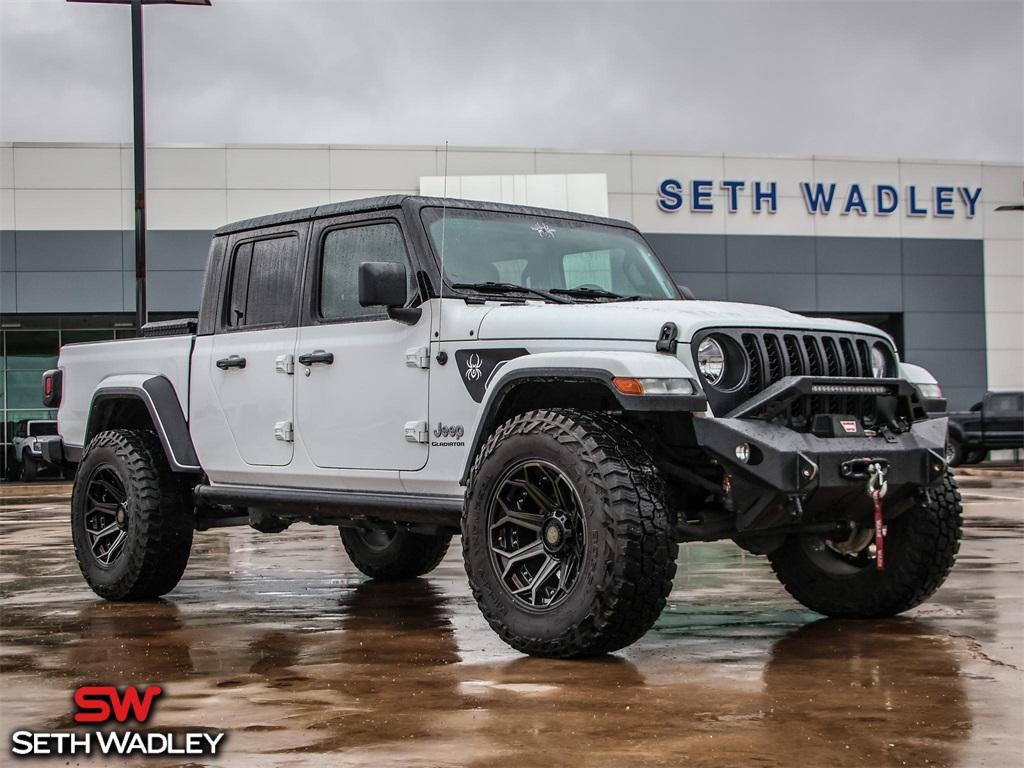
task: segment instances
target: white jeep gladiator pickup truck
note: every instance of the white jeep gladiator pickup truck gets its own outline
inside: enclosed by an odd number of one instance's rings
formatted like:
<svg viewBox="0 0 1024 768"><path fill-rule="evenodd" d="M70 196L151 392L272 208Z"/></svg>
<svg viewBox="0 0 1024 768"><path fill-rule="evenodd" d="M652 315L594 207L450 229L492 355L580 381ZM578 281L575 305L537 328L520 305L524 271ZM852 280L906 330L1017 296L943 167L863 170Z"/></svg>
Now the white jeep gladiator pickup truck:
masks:
<svg viewBox="0 0 1024 768"><path fill-rule="evenodd" d="M900 363L890 337L868 325L805 317L765 306L689 300L635 228L622 221L509 205L398 196L327 205L230 224L214 233L198 319L148 325L141 339L65 346L43 381L44 403L58 410L60 441L50 445L53 459L77 466L70 521L79 565L92 590L111 601L150 598L172 591L185 570L194 531L239 524L274 533L297 521L335 526L356 568L377 579L412 578L434 569L459 531L469 583L484 617L508 644L528 654L581 658L617 650L639 639L655 622L671 591L678 543L730 539L752 553L765 554L786 590L811 610L837 617L883 617L920 605L944 582L960 545L962 509L944 458L946 421L927 417L935 382L924 370Z"/></svg>

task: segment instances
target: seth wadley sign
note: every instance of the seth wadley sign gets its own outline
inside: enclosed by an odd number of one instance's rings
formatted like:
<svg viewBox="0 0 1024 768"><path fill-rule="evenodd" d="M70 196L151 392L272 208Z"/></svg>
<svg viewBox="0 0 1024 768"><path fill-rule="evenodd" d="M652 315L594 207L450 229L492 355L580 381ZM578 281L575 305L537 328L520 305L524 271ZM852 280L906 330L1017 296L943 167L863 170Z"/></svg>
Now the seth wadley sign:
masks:
<svg viewBox="0 0 1024 768"><path fill-rule="evenodd" d="M887 216L902 208L907 216L951 218L960 214L970 219L975 216L982 189L963 186L935 186L928 190L910 184L901 189L889 184L863 185L856 183L842 189L835 183L819 183L801 182L798 188L810 215L849 214ZM666 178L659 184L657 204L662 211L673 213L683 209L684 200L688 199L690 212L711 214L715 209L717 192L725 193L716 202L725 204L729 213L737 213L741 196L749 199L754 213L777 213L780 187L776 181L694 180L685 183L673 178Z"/></svg>

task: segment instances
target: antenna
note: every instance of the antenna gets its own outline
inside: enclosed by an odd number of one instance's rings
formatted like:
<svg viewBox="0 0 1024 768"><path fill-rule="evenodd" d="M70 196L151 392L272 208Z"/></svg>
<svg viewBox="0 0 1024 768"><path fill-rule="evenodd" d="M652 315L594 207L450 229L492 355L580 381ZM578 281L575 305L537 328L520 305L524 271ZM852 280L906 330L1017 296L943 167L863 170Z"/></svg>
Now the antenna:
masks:
<svg viewBox="0 0 1024 768"><path fill-rule="evenodd" d="M445 235L447 188L448 153L448 141L445 140L443 191L442 204L442 235L440 259L440 270L441 268L438 317L438 325L439 345L443 343L443 329L442 320L444 295L443 297L445 275L444 268L445 246ZM447 360L447 355L443 350L439 350L437 357L438 364L444 365Z"/></svg>

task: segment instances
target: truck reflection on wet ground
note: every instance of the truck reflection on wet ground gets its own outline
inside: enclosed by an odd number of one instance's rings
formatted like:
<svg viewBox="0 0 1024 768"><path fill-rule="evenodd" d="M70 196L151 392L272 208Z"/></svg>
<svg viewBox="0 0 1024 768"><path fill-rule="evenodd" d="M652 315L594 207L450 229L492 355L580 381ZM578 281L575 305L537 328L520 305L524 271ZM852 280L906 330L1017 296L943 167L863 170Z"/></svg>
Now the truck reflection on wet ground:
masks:
<svg viewBox="0 0 1024 768"><path fill-rule="evenodd" d="M351 569L334 531L300 526L278 537L241 529L200 534L186 578L165 601L121 605L97 601L80 580L68 538L66 497L13 500L6 487L0 508L3 610L0 714L7 730L73 728L72 690L85 683L160 684L167 690L153 719L161 729L223 728L230 738L216 765L635 765L963 765L1012 763L1024 745L1018 726L1022 697L1021 503L967 498L968 525L960 562L941 593L907 617L868 622L824 621L790 601L762 559L725 545L684 546L671 603L652 633L616 656L581 662L550 661L517 656L491 633L468 593L456 547L431 578L388 584L366 581ZM1023 497L1021 485L1001 483L997 495Z"/></svg>

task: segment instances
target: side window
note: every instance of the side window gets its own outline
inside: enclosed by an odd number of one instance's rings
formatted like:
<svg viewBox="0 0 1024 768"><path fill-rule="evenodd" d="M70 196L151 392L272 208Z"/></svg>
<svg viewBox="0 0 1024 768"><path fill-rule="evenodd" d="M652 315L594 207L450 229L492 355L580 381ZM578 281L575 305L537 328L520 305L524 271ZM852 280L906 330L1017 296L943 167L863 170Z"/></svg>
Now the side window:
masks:
<svg viewBox="0 0 1024 768"><path fill-rule="evenodd" d="M244 243L237 247L233 256L227 301L226 325L232 328L281 326L287 323L297 288L296 278L297 238L293 236L284 236Z"/></svg>
<svg viewBox="0 0 1024 768"><path fill-rule="evenodd" d="M990 403L991 410L995 412L1008 413L1021 410L1020 396L1012 395L992 395Z"/></svg>
<svg viewBox="0 0 1024 768"><path fill-rule="evenodd" d="M414 287L414 273L408 258L400 228L395 223L379 223L369 225L351 227L329 231L324 239L321 265L319 299L319 313L322 320L333 321L366 318L385 318L386 313L383 307L362 307L358 300L358 266L365 262L401 262L406 266L410 294Z"/></svg>

